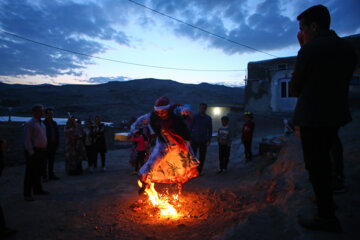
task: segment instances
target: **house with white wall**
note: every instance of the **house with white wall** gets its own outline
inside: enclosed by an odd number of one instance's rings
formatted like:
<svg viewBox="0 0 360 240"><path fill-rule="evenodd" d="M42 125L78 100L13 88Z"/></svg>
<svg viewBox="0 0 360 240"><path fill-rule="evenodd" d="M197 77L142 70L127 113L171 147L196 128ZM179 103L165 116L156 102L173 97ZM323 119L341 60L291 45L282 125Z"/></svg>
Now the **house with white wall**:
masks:
<svg viewBox="0 0 360 240"><path fill-rule="evenodd" d="M246 80L245 95L245 111L260 112L264 113L269 112L290 112L294 110L296 104L297 98L291 96L289 89L289 83L295 67L296 56L291 57L277 58L273 59L248 63L248 75ZM349 41L354 45L358 58L357 66L350 84L350 101L356 101L360 100L360 34L349 36L344 38Z"/></svg>

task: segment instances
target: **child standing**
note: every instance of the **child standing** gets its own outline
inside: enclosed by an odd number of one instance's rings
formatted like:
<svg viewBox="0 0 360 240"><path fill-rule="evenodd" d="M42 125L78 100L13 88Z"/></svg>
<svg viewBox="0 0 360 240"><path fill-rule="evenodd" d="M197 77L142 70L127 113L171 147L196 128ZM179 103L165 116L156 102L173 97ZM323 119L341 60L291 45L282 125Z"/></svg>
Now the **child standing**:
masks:
<svg viewBox="0 0 360 240"><path fill-rule="evenodd" d="M88 166L89 172L94 172L94 169L96 157L96 153L94 147L94 143L96 135L93 130L93 125L91 121L89 120L88 119L85 123L85 128L83 129L85 137L84 138L84 142L86 151L86 155L88 160Z"/></svg>
<svg viewBox="0 0 360 240"><path fill-rule="evenodd" d="M253 121L253 114L250 112L245 112L245 121L242 128L242 135L241 139L245 149L245 154L246 162L251 161L252 159L251 146L252 142L253 132L255 127L255 123Z"/></svg>
<svg viewBox="0 0 360 240"><path fill-rule="evenodd" d="M146 147L144 138L142 134L141 134L139 130L137 130L132 137L132 141L137 144L137 153L135 161L135 166L134 175L137 175L138 173L138 169L144 164L145 155L146 151ZM140 163L140 167L139 166Z"/></svg>
<svg viewBox="0 0 360 240"><path fill-rule="evenodd" d="M218 135L217 137L219 149L219 160L220 166L219 164L220 170L219 168L218 174L223 173L221 172L226 172L228 163L229 161L231 145L231 132L229 126L229 119L226 115L221 118L222 125L223 126L218 129Z"/></svg>

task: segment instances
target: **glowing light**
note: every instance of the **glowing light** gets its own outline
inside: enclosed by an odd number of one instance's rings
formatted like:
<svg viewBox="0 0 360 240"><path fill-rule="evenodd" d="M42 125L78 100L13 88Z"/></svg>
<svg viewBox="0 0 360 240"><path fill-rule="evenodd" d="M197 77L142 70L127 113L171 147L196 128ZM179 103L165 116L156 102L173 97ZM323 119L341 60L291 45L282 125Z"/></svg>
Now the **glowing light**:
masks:
<svg viewBox="0 0 360 240"><path fill-rule="evenodd" d="M178 200L178 196L177 194L173 194L171 199L168 194L160 195L157 192L154 187L154 183L150 183L150 185L145 187L145 193L148 197L150 201L153 206L159 208L160 212L160 215L166 217L175 219L179 217L179 215L174 207L170 202L172 201L176 201ZM138 182L139 187L143 186L142 182L139 179Z"/></svg>
<svg viewBox="0 0 360 240"><path fill-rule="evenodd" d="M215 107L213 110L214 115L220 115L221 113L221 109L219 107Z"/></svg>

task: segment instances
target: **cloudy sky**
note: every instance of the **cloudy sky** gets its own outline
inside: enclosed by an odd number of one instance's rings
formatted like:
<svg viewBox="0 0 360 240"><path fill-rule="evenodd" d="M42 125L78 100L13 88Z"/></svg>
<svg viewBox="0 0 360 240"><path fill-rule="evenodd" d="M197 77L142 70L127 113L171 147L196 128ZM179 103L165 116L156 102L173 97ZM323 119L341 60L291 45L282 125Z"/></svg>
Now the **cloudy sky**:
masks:
<svg viewBox="0 0 360 240"><path fill-rule="evenodd" d="M296 55L299 48L296 38L298 27L296 16L305 9L316 4L322 4L328 7L332 16L331 27L341 36L360 34L360 0L326 0L322 1L306 0L133 0L137 2L188 24L184 24L126 0L0 0L0 81L7 83L38 84L48 83L53 84L89 84L145 78L170 79L185 83L199 83L204 82L240 86L244 84L248 62ZM237 43L233 43L204 32L188 25L197 27ZM73 54L59 49L77 52L85 55Z"/></svg>

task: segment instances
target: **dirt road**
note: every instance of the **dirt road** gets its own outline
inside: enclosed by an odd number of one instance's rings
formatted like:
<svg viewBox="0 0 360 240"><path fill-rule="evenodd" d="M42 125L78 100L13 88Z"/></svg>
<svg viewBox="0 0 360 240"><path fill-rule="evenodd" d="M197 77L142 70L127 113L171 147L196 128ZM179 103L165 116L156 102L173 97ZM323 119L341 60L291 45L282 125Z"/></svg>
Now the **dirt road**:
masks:
<svg viewBox="0 0 360 240"><path fill-rule="evenodd" d="M245 164L239 160L239 142L235 141L232 147L233 152L227 174L216 174L218 164L216 143L210 146L202 176L185 184L183 194L180 199L180 205L177 209L181 216L177 219L162 218L153 208L146 204L141 204L138 200L146 202L146 198L137 194L136 176L131 175L132 170L128 163L129 149L123 149L107 152L107 170L71 177L64 175L64 162L60 161L56 163L56 173L62 180L43 183L44 189L50 192L49 196L36 196L35 202L24 202L22 195L22 187L24 166L18 166L5 169L0 181L1 194L0 201L3 208L8 226L19 230L18 234L11 239L28 240L59 239L222 239L356 239L360 233L360 229L356 223L360 222L360 176L359 172L360 146L360 114L356 114L352 123L341 131L344 147L347 188L348 192L340 195L336 195L335 199L339 207L337 214L346 233L340 235L309 231L298 226L296 217L299 212L314 212L315 206L308 199L313 195L303 164L300 144L297 139L291 138L278 157L258 156L250 163ZM161 191L165 186L161 185L157 187ZM134 206L139 207L135 212Z"/></svg>

